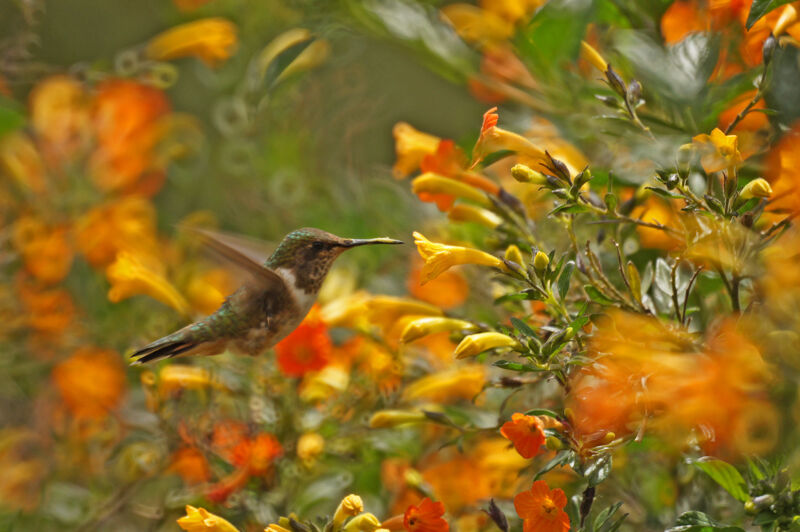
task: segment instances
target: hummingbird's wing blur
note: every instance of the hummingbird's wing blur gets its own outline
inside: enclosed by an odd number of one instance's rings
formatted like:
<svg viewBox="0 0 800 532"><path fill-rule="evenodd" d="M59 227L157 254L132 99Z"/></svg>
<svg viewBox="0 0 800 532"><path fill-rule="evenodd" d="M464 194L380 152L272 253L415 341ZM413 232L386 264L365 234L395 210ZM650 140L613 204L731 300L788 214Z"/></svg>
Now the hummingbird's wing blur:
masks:
<svg viewBox="0 0 800 532"><path fill-rule="evenodd" d="M206 229L192 228L188 229L197 235L208 249L223 260L235 266L250 276L265 289L270 291L280 287L285 289L285 283L282 277L264 265L269 253L258 249L251 239L213 231Z"/></svg>

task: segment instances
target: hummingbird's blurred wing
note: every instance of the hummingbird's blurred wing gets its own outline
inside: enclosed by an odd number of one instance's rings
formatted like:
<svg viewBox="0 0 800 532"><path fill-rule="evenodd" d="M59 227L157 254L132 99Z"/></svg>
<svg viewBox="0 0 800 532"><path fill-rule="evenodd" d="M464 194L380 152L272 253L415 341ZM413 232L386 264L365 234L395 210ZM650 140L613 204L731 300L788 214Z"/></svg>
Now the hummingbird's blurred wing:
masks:
<svg viewBox="0 0 800 532"><path fill-rule="evenodd" d="M268 255L265 251L257 249L252 240L247 238L217 232L210 230L193 227L186 229L199 237L204 245L216 255L247 273L254 281L262 285L265 290L272 291L276 289L287 290L284 279L274 271L263 264Z"/></svg>

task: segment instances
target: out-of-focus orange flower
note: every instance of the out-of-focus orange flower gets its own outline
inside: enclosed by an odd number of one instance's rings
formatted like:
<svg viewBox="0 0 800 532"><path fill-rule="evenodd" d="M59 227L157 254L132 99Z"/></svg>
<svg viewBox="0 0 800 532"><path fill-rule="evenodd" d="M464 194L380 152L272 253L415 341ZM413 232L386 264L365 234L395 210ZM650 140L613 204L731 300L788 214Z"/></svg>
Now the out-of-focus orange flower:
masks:
<svg viewBox="0 0 800 532"><path fill-rule="evenodd" d="M33 277L45 284L54 284L63 280L69 272L72 264L73 252L68 239L68 232L66 227L50 227L37 218L30 216L21 216L14 225L14 245L22 255L26 269Z"/></svg>
<svg viewBox="0 0 800 532"><path fill-rule="evenodd" d="M335 394L340 393L347 389L350 381L350 374L348 365L338 362L328 364L319 371L312 371L306 373L300 386L300 398L305 401L314 403L331 399Z"/></svg>
<svg viewBox="0 0 800 532"><path fill-rule="evenodd" d="M210 67L214 67L228 59L234 51L238 42L236 26L228 20L221 18L216 17L197 20L176 26L161 33L149 41L146 48L147 57L160 61L186 57L196 57L204 62Z"/></svg>
<svg viewBox="0 0 800 532"><path fill-rule="evenodd" d="M705 31L708 27L707 14L703 12L698 4L695 0L676 0L670 4L669 8L663 13L660 23L661 33L664 39L667 44L673 44L679 42L689 33Z"/></svg>
<svg viewBox="0 0 800 532"><path fill-rule="evenodd" d="M756 66L762 62L762 52L764 43L769 35L773 33L777 37L784 33L788 33L793 39L800 39L800 24L797 20L797 11L800 7L800 2L794 2L781 8L772 10L759 20L745 33L741 53L748 66ZM745 9L740 11L740 18L743 27L749 11Z"/></svg>
<svg viewBox="0 0 800 532"><path fill-rule="evenodd" d="M325 440L319 433L306 433L299 438L297 444L297 455L299 459L308 465L312 464L323 452L325 447Z"/></svg>
<svg viewBox="0 0 800 532"><path fill-rule="evenodd" d="M765 176L771 183L773 192L770 210L778 210L794 212L800 210L800 122L797 122L780 140L772 149L766 159L766 167Z"/></svg>
<svg viewBox="0 0 800 532"><path fill-rule="evenodd" d="M744 93L737 97L732 104L719 115L718 120L718 128L724 130L734 121L736 117L749 103L756 94L756 90L752 90ZM757 110L766 108L762 97L752 108L756 112L750 112L735 126L734 130L738 133L742 131L755 131L763 128L768 125L768 119L766 114Z"/></svg>
<svg viewBox="0 0 800 532"><path fill-rule="evenodd" d="M68 76L56 75L40 81L33 89L29 97L31 125L41 143L48 160L54 165L67 161L88 145L91 133L90 128L89 97L81 84Z"/></svg>
<svg viewBox="0 0 800 532"><path fill-rule="evenodd" d="M340 349L348 351L359 372L369 377L372 382L376 383L381 392L388 393L398 388L401 382L403 366L401 361L396 359L386 347L362 336L358 336L346 342Z"/></svg>
<svg viewBox="0 0 800 532"><path fill-rule="evenodd" d="M635 207L631 213L631 217L651 223L657 223L675 229L678 222L678 216L669 203L655 196L650 196L644 203ZM636 230L642 246L646 248L670 250L677 249L683 243L675 235L664 230L637 225Z"/></svg>
<svg viewBox="0 0 800 532"><path fill-rule="evenodd" d="M35 510L39 503L42 491L41 486L47 472L47 467L41 458L44 454L40 450L40 437L29 429L8 427L0 430L0 466L4 472L0 479L0 507L8 510L29 512Z"/></svg>
<svg viewBox="0 0 800 532"><path fill-rule="evenodd" d="M126 378L118 354L111 350L92 347L81 347L68 358L53 369L52 376L55 385L68 410L78 419L102 419L119 406L125 391Z"/></svg>
<svg viewBox="0 0 800 532"><path fill-rule="evenodd" d="M114 261L120 251L127 251L139 255L153 255L157 253L158 244L156 233L156 214L153 205L141 196L126 196L108 203L94 207L78 219L75 229L75 239L78 248L93 267L104 268Z"/></svg>
<svg viewBox="0 0 800 532"><path fill-rule="evenodd" d="M486 381L486 368L479 364L470 364L431 374L415 381L406 387L403 392L403 399L410 401L422 399L442 403L459 399L470 400L480 393Z"/></svg>
<svg viewBox="0 0 800 532"><path fill-rule="evenodd" d="M26 311L26 317L29 326L36 331L50 337L62 334L72 325L76 312L75 306L72 297L68 291L59 288L53 289L44 289L36 284L29 282L23 277L18 277L16 282L18 294Z"/></svg>
<svg viewBox="0 0 800 532"><path fill-rule="evenodd" d="M163 267L160 262L151 257L134 255L126 251L122 251L117 254L116 260L106 269L106 275L111 285L108 295L109 300L115 303L133 296L142 294L147 295L187 315L189 307L185 299L166 278L163 273Z"/></svg>
<svg viewBox="0 0 800 532"><path fill-rule="evenodd" d="M247 427L244 423L232 420L224 420L214 424L210 438L211 442L210 446L213 451L229 463L233 463L233 449L235 448L248 438L248 431Z"/></svg>
<svg viewBox="0 0 800 532"><path fill-rule="evenodd" d="M397 122L392 131L395 142L396 161L393 167L393 174L395 178L401 179L416 171L419 167L425 156L436 152L441 140L440 138L420 131L405 122Z"/></svg>
<svg viewBox="0 0 800 532"><path fill-rule="evenodd" d="M530 459L539 454L541 447L545 442L544 426L541 420L536 416L528 415L517 412L512 415L511 421L504 423L500 430L501 434L512 442L515 448L523 458Z"/></svg>
<svg viewBox="0 0 800 532"><path fill-rule="evenodd" d="M446 508L442 502L435 502L426 497L417 505L410 505L404 514L403 521L405 530L409 532L449 532L449 524L443 517Z"/></svg>
<svg viewBox="0 0 800 532"><path fill-rule="evenodd" d="M170 111L167 99L162 91L130 80L111 79L99 85L95 99L92 119L97 142L97 146L89 161L90 174L95 184L103 191L125 191L134 187L138 181L147 179L148 174L164 175L159 161L155 160L153 151L163 132L158 121Z"/></svg>
<svg viewBox="0 0 800 532"><path fill-rule="evenodd" d="M410 294L416 298L447 310L463 304L469 294L469 285L462 274L454 270L447 271L423 285L421 276L422 268L421 263L417 258L414 262L406 284Z"/></svg>
<svg viewBox="0 0 800 532"><path fill-rule="evenodd" d="M159 377L158 390L161 397L166 398L175 393L184 390L198 390L213 386L221 387L221 385L212 375L209 371L202 367L179 364L171 364L162 368L159 373Z"/></svg>
<svg viewBox="0 0 800 532"><path fill-rule="evenodd" d="M551 490L545 481L539 480L534 482L531 488L518 494L514 499L515 512L523 519L523 532L568 532L570 528L570 522L568 514L563 510L567 502L566 496L562 490L558 488Z"/></svg>
<svg viewBox="0 0 800 532"><path fill-rule="evenodd" d="M206 482L210 479L210 470L208 462L203 454L196 447L183 447L173 454L170 464L167 469L167 472L176 474L181 477L186 484L198 484Z"/></svg>
<svg viewBox="0 0 800 532"><path fill-rule="evenodd" d="M544 0L479 0L479 6L488 12L494 13L513 24L523 23L527 21L532 14L544 3Z"/></svg>
<svg viewBox="0 0 800 532"><path fill-rule="evenodd" d="M278 441L272 434L266 433L261 433L252 438L248 438L238 443L231 451L232 464L239 467L244 467L248 469L251 475L258 476L262 476L269 472L275 459L283 453L282 447Z"/></svg>
<svg viewBox="0 0 800 532"><path fill-rule="evenodd" d="M300 377L309 372L318 371L327 365L331 358L332 344L326 324L321 319L319 306L315 304L303 321L295 330L275 346L279 368L285 375L293 377Z"/></svg>
<svg viewBox="0 0 800 532"><path fill-rule="evenodd" d="M28 136L17 132L7 134L0 138L0 167L21 189L38 194L44 193L46 189L46 173L44 164L36 147Z"/></svg>

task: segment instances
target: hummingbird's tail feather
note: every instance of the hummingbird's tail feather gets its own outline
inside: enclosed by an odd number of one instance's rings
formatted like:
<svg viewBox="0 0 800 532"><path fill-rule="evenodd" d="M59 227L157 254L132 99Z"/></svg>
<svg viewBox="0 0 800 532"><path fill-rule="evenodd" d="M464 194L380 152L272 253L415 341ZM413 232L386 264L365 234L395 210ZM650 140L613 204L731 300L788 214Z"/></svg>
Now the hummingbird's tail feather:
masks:
<svg viewBox="0 0 800 532"><path fill-rule="evenodd" d="M131 363L136 365L173 357L184 353L198 346L196 343L183 340L174 340L165 342L159 341L149 345L137 351L130 356L135 360Z"/></svg>

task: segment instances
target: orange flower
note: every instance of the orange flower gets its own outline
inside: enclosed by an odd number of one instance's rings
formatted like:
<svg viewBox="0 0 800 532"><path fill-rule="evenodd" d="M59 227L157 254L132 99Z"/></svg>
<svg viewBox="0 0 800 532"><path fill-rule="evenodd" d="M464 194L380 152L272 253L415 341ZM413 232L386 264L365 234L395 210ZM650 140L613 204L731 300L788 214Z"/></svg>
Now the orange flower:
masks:
<svg viewBox="0 0 800 532"><path fill-rule="evenodd" d="M672 3L662 16L660 24L662 36L667 44L673 44L679 42L689 33L705 31L708 26L706 13L702 12L696 1L692 0L687 1L683 0L677 0Z"/></svg>
<svg viewBox="0 0 800 532"><path fill-rule="evenodd" d="M500 431L503 436L511 441L519 454L526 459L530 459L539 454L541 446L545 443L544 425L538 417L524 414L517 412L512 415L512 420L508 422L504 423Z"/></svg>
<svg viewBox="0 0 800 532"><path fill-rule="evenodd" d="M87 419L102 419L119 406L125 390L126 379L118 354L111 350L92 347L81 347L71 357L57 365L53 370L52 377L55 385L68 409L76 418Z"/></svg>
<svg viewBox="0 0 800 532"><path fill-rule="evenodd" d="M14 230L14 238L16 247L22 254L27 271L38 280L46 284L54 284L63 280L69 272L72 264L73 252L67 237L67 227L47 227L43 222L31 217L22 217L16 222Z"/></svg>
<svg viewBox="0 0 800 532"><path fill-rule="evenodd" d="M404 528L409 532L447 532L449 529L449 523L442 517L446 511L443 502L434 502L426 497L417 505L412 505L405 511L403 521Z"/></svg>
<svg viewBox="0 0 800 532"><path fill-rule="evenodd" d="M756 93L756 89L744 93L739 96L732 102L731 106L724 110L718 117L718 127L724 131L733 121L736 117L749 103ZM738 123L734 129L735 132L746 131L755 131L763 128L768 125L768 119L766 114L756 111L759 109L763 110L765 107L763 97L751 108L756 112L750 112Z"/></svg>
<svg viewBox="0 0 800 532"><path fill-rule="evenodd" d="M213 268L198 273L192 276L186 288L187 297L191 305L200 312L204 314L211 314L220 307L226 297L236 289L233 279L229 272L222 268Z"/></svg>
<svg viewBox="0 0 800 532"><path fill-rule="evenodd" d="M412 268L406 283L407 288L412 296L418 299L432 304L446 310L456 307L464 303L469 293L469 285L462 274L453 270L449 270L423 285L421 281L422 261L415 256Z"/></svg>
<svg viewBox="0 0 800 532"><path fill-rule="evenodd" d="M40 194L44 193L46 188L44 164L36 147L28 136L17 132L4 134L0 140L0 168L16 182L17 186L25 191Z"/></svg>
<svg viewBox="0 0 800 532"><path fill-rule="evenodd" d="M678 215L667 201L653 195L648 198L644 203L634 208L631 213L632 217L651 223L658 223L674 229L678 221ZM636 229L642 247L655 249L674 250L681 245L682 241L672 234L660 229L636 225Z"/></svg>
<svg viewBox="0 0 800 532"><path fill-rule="evenodd" d="M32 128L41 140L44 153L48 161L54 166L74 156L88 144L90 135L89 98L81 84L68 76L56 75L40 81L30 93L30 111Z"/></svg>
<svg viewBox="0 0 800 532"><path fill-rule="evenodd" d="M568 501L562 489L550 490L545 481L539 480L534 482L530 490L519 493L514 499L514 505L517 513L523 520L523 532L568 532L570 528L570 521L568 515L563 509Z"/></svg>
<svg viewBox="0 0 800 532"><path fill-rule="evenodd" d="M436 152L440 142L440 138L417 130L406 122L398 122L393 128L392 132L395 140L396 161L393 167L393 174L395 178L402 179L417 170L425 156Z"/></svg>
<svg viewBox="0 0 800 532"><path fill-rule="evenodd" d="M171 462L167 469L167 472L174 473L181 477L186 484L200 484L208 481L210 477L210 471L208 462L203 454L197 449L193 447L183 447L174 453L171 459Z"/></svg>
<svg viewBox="0 0 800 532"><path fill-rule="evenodd" d="M26 311L26 316L29 326L34 330L45 335L52 336L62 334L72 323L76 313L74 302L69 292L63 289L43 289L36 284L27 282L24 276L19 276L17 280L17 289L21 301Z"/></svg>
<svg viewBox="0 0 800 532"><path fill-rule="evenodd" d="M766 169L765 176L771 183L773 190L773 199L770 205L771 209L796 211L800 210L800 165L800 122L796 122L790 131L786 133L770 152L766 159Z"/></svg>
<svg viewBox="0 0 800 532"><path fill-rule="evenodd" d="M275 459L282 454L283 450L279 442L272 434L266 433L261 433L253 438L249 438L241 441L231 450L231 463L236 466L247 468L251 475L260 476L269 472Z"/></svg>
<svg viewBox="0 0 800 532"><path fill-rule="evenodd" d="M309 372L320 370L327 365L331 357L332 344L327 327L320 317L319 306L315 304L303 321L293 332L275 346L279 368L286 375L292 377L301 377Z"/></svg>
<svg viewBox="0 0 800 532"><path fill-rule="evenodd" d="M163 176L163 169L155 162L154 149L162 133L157 121L169 112L169 105L163 91L129 80L112 79L102 83L98 88L92 118L98 146L89 161L90 174L96 185L103 191L125 191L135 186L137 182L155 174Z"/></svg>

